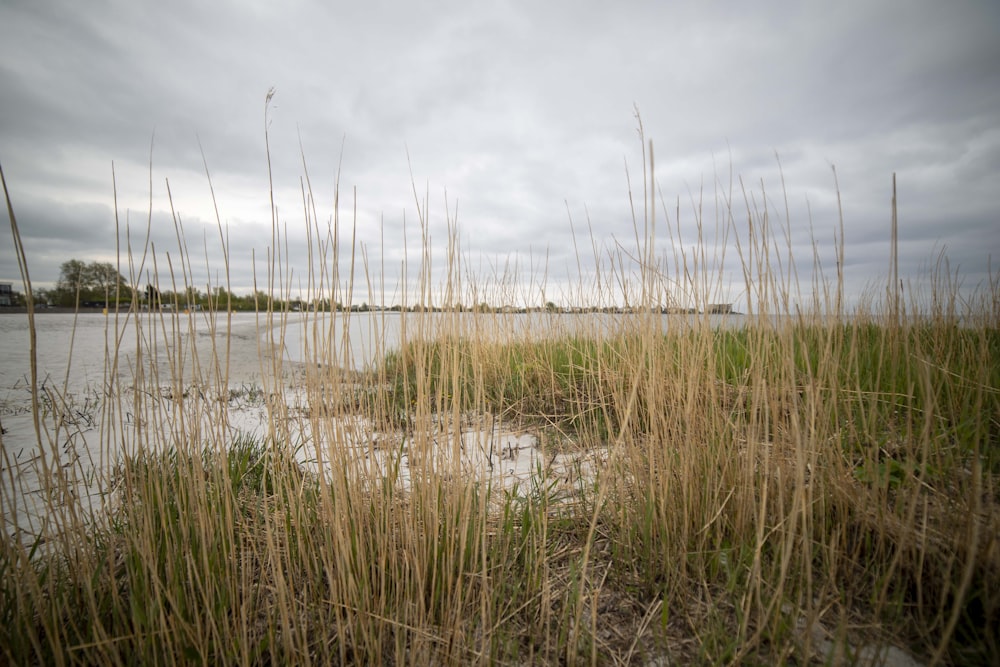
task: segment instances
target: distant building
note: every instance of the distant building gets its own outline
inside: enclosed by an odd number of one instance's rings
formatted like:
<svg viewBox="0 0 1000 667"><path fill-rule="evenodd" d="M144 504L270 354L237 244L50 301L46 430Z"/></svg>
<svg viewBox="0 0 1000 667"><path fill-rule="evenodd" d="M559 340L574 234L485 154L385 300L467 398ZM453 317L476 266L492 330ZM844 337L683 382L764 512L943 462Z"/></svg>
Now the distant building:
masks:
<svg viewBox="0 0 1000 667"><path fill-rule="evenodd" d="M706 311L709 314L725 315L733 313L733 306L729 303L719 303L715 304L708 304Z"/></svg>
<svg viewBox="0 0 1000 667"><path fill-rule="evenodd" d="M12 283L0 283L0 306L13 306L13 294Z"/></svg>

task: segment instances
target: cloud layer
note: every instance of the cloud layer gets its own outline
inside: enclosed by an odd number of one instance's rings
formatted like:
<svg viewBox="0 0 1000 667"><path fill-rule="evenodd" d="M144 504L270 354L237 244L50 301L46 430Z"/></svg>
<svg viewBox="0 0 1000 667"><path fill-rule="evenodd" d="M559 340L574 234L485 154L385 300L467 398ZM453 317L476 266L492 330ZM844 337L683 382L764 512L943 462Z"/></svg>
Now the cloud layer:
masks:
<svg viewBox="0 0 1000 667"><path fill-rule="evenodd" d="M643 233L644 150L636 110L654 150L657 264L670 276L694 257L699 218L723 301L747 298L736 242L749 242L747 202L760 223L766 211L778 252L793 251L803 293L812 290L814 252L828 279L837 275L837 244L843 240L845 288L855 298L885 278L888 267L891 178L898 174L901 274L918 283L943 252L968 286L988 279L988 262L1000 254L1000 9L989 3L875 2L810 4L525 2L476 3L162 2L43 3L15 0L0 6L0 154L35 282L49 286L66 258L112 260L131 243L137 270L142 251L155 248L158 266L180 261L177 233L182 226L196 285L224 280L220 235L227 239L233 289L247 292L266 270L269 247L274 255L270 193L274 192L282 260L293 266L293 290L308 280L307 226L325 236L334 214L335 185L339 182L340 277L346 280L352 234L369 261L368 275L394 298L404 257L415 281L424 221L433 246L436 274L445 279L448 230L456 230L460 253L474 279L486 283L519 274L528 286L546 282L548 299L580 299L578 286L617 275ZM0 281L21 282L11 245L0 243ZM731 210L739 224L724 234L716 222ZM302 203L306 174L315 201ZM541 298L538 289L526 288L526 300ZM277 89L265 114L265 95Z"/></svg>

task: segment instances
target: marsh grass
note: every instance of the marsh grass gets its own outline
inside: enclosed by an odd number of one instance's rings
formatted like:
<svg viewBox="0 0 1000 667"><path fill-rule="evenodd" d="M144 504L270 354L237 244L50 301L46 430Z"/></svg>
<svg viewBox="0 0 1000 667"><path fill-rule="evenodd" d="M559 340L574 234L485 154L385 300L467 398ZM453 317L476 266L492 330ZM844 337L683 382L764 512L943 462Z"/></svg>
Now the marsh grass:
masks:
<svg viewBox="0 0 1000 667"><path fill-rule="evenodd" d="M281 346L290 313L272 308L284 295L278 223L265 280L272 295L261 314L261 387L229 387L229 347L180 345L191 318L163 314L129 323L108 352L108 389L96 409L102 494L97 505L74 501L74 479L64 471L54 397L32 378L47 522L25 531L9 513L19 491L4 443L3 544L0 554L0 656L10 664L608 664L847 663L872 659L872 648L898 647L928 663L985 664L998 660L1000 628L1000 317L997 278L965 302L947 279L927 299L902 304L893 288L847 315L842 307L842 284L814 285L810 315L788 306L797 286L790 257L779 254L781 231L749 196L743 212L724 194L715 213L732 232L749 221L751 234L738 244L751 311L738 327L714 327L709 317L664 319L643 307L615 317L546 315L534 333L517 333L503 311L401 314L401 344L372 369L351 369L346 350L315 344L297 372L295 401L288 395L282 358L264 348ZM700 245L665 277L653 250L662 207L644 186L633 257L622 252L581 295L650 307L679 290L703 306L711 302L722 279L704 267L719 250ZM512 423L540 434L544 449L602 454L598 463L560 480L543 464L525 485L502 486L483 468L475 475L460 467L463 431L486 424ZM306 173L305 224L311 239L309 298L344 301L337 261L345 252L372 274L367 258L340 246L339 210L326 230L317 223ZM520 288L503 277L467 278L451 220L444 301L507 303ZM348 332L350 313L311 311L302 317L315 342ZM269 417L264 432L244 434L229 423L232 403L265 405ZM421 242L418 294L432 290L427 201L417 200ZM134 278L164 259L147 249L124 257ZM135 356L131 383L122 384L116 369L126 350ZM181 284L189 281L189 260L179 229ZM225 331L225 310L204 315L209 329ZM651 146L643 181L654 184Z"/></svg>

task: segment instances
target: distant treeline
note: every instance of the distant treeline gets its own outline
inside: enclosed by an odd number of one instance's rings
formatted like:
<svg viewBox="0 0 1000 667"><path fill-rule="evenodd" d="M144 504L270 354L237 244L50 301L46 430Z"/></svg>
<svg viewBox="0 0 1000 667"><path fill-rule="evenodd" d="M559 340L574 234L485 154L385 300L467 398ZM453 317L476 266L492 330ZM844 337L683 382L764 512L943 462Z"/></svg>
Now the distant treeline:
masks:
<svg viewBox="0 0 1000 667"><path fill-rule="evenodd" d="M251 294L239 295L219 286L203 291L191 286L179 291L165 290L148 283L140 288L131 286L113 264L72 259L63 263L60 268L60 277L54 288L34 290L35 305L69 308L92 308L156 310L284 311L355 312L443 312L564 313L568 314L599 313L615 314L649 312L668 314L696 314L703 311L712 314L733 314L732 304L709 304L701 311L691 308L661 306L560 306L550 301L543 306L492 305L485 302L469 305L459 303L448 305L404 305L344 304L328 298L308 300L298 298L280 299L259 290ZM10 306L25 306L23 294L11 292Z"/></svg>

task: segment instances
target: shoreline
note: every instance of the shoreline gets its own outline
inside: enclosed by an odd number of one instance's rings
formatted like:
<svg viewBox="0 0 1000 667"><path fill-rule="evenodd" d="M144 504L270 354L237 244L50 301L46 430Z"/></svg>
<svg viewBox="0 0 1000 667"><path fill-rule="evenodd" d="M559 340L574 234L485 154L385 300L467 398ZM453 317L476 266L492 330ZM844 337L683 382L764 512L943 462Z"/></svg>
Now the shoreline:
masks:
<svg viewBox="0 0 1000 667"><path fill-rule="evenodd" d="M135 313L155 313L162 312L166 314L182 314L189 311L180 310L176 311L155 311L143 310L135 311L130 308L122 309L105 309L101 307L80 307L48 306L36 307L32 310L34 314L102 314L112 315L116 312L120 315ZM0 308L0 315L7 314L27 314L28 310L26 306L5 306ZM224 310L213 311L203 310L190 311L191 314L198 313L209 313L226 314ZM242 310L234 310L233 313L264 313L268 311Z"/></svg>

